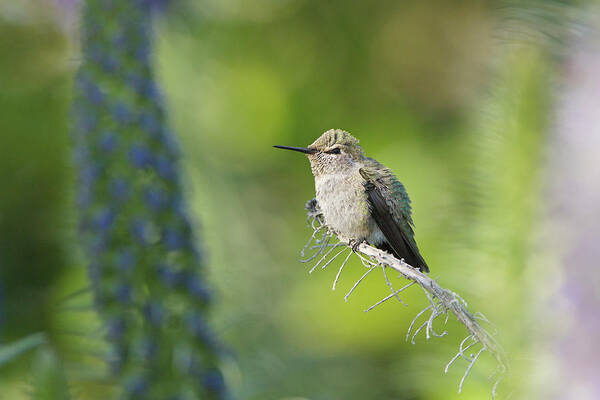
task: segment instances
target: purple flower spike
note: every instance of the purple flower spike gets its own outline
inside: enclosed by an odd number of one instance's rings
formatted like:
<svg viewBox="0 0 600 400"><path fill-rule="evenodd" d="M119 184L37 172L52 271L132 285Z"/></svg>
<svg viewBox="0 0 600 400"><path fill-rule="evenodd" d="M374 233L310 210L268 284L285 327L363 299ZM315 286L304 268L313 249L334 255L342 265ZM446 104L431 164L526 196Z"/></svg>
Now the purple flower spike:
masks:
<svg viewBox="0 0 600 400"><path fill-rule="evenodd" d="M123 400L152 398L177 399L223 398L219 392L223 379L206 375L215 368L221 349L213 338L205 315L209 292L201 273L205 264L196 249L184 203L177 162L180 156L174 134L168 129L162 95L153 78L152 51L154 10L164 8L169 0L86 0L82 4L82 61L77 75L72 113L72 124L77 172L80 237L88 259L88 272L94 294L94 304L107 329L107 338L111 349L107 359Z"/></svg>

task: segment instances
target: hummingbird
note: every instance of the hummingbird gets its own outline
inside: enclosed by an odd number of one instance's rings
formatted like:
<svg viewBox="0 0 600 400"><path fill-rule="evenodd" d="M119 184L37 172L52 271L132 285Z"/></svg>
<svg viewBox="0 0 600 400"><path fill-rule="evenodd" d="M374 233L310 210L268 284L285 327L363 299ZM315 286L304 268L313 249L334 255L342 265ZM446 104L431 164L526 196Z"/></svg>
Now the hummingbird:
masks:
<svg viewBox="0 0 600 400"><path fill-rule="evenodd" d="M340 241L350 243L355 251L359 243L365 242L390 253L423 272L429 272L429 268L420 253L414 237L414 225L411 214L411 202L403 184L397 179L391 170L374 159L365 156L358 140L347 132L339 129L332 129L325 132L308 147L275 146L273 147L305 153L308 158L315 181L316 199L326 226L335 233Z"/></svg>

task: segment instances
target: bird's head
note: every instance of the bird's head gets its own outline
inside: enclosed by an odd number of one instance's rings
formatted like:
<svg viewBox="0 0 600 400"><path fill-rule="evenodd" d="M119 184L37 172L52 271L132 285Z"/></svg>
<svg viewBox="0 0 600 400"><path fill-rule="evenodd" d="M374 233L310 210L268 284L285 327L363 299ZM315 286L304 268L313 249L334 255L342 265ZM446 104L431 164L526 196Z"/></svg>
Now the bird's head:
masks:
<svg viewBox="0 0 600 400"><path fill-rule="evenodd" d="M362 148L358 145L359 141L347 132L339 129L332 129L325 132L316 140L312 144L305 148L300 147L278 146L273 147L301 152L306 154L311 164L311 168L314 176L329 174L335 174L344 172L356 165L364 156Z"/></svg>

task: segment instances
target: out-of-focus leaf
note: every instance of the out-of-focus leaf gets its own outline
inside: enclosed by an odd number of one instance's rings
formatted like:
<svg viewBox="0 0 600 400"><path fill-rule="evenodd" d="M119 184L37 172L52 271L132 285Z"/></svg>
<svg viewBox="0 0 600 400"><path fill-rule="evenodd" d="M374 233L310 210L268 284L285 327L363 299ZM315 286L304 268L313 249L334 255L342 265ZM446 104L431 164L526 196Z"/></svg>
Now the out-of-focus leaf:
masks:
<svg viewBox="0 0 600 400"><path fill-rule="evenodd" d="M0 346L0 366L5 364L27 352L46 342L46 336L42 333L35 333L24 338L16 341L12 343L6 345Z"/></svg>
<svg viewBox="0 0 600 400"><path fill-rule="evenodd" d="M32 375L30 383L32 391L30 397L33 400L64 400L70 398L67 381L62 364L56 354L49 347L45 346L37 350L32 367Z"/></svg>

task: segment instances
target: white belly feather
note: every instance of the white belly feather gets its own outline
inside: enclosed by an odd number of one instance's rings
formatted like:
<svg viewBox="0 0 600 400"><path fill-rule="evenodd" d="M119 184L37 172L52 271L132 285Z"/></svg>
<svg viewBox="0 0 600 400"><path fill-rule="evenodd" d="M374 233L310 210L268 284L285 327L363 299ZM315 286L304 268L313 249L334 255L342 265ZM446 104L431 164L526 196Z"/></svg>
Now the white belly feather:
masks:
<svg viewBox="0 0 600 400"><path fill-rule="evenodd" d="M362 179L357 170L352 173L320 176L315 179L316 198L325 220L326 225L336 233L341 241L349 241L350 239L365 240L372 244L381 243L384 239L383 235L370 215L367 196L362 183Z"/></svg>

